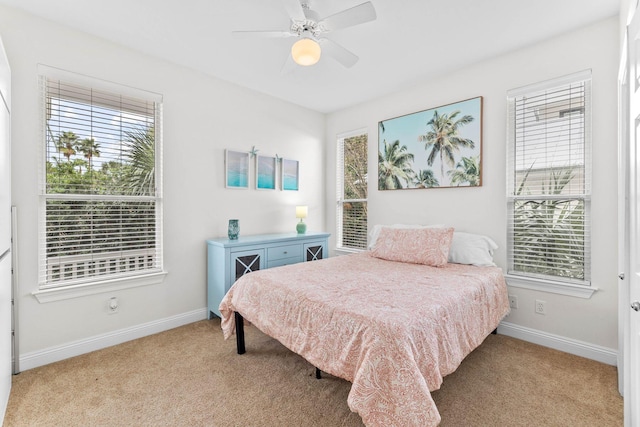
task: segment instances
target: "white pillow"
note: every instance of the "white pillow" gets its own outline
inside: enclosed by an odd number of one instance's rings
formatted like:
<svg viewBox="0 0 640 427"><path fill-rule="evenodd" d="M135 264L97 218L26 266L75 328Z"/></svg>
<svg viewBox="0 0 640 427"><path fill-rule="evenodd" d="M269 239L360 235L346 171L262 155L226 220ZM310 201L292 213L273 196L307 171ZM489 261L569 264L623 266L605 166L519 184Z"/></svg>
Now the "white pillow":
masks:
<svg viewBox="0 0 640 427"><path fill-rule="evenodd" d="M402 229L412 229L435 228L442 228L445 226L440 224L436 225L427 225L429 226L419 225L396 224L388 226L378 224L374 225L369 234L370 239L369 240L368 249L373 249L374 246L379 236L382 226L386 227Z"/></svg>
<svg viewBox="0 0 640 427"><path fill-rule="evenodd" d="M493 251L498 248L497 244L489 237L482 235L455 231L453 237L450 248L448 258L449 263L467 264L479 266L493 266L497 265L493 261Z"/></svg>

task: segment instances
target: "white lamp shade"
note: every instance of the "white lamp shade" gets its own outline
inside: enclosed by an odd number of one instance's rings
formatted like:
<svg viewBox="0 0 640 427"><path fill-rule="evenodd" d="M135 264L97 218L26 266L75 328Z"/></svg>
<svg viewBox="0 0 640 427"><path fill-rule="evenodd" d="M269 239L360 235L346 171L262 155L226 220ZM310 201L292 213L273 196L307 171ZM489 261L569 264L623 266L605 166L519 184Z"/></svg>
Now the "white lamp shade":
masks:
<svg viewBox="0 0 640 427"><path fill-rule="evenodd" d="M302 38L293 44L291 52L293 60L298 64L304 66L308 66L313 65L319 61L321 54L321 49L319 44L315 41L309 38Z"/></svg>
<svg viewBox="0 0 640 427"><path fill-rule="evenodd" d="M308 207L306 206L296 206L296 218L307 218L308 212Z"/></svg>

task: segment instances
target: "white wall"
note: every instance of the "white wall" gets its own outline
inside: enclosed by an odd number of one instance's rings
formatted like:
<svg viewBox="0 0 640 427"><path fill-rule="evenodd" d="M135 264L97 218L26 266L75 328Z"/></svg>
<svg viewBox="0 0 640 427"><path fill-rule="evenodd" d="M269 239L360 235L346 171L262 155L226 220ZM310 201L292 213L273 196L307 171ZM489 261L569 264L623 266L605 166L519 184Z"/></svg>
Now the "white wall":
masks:
<svg viewBox="0 0 640 427"><path fill-rule="evenodd" d="M13 71L13 204L18 207L19 259L19 331L21 356L31 355L128 328L200 310L204 317L206 302L206 239L226 235L228 218L240 218L241 234L292 232L296 229L295 204L309 205L309 230L322 230L324 223L324 183L318 179L324 172L324 133L325 119L323 115L133 51L10 8L0 7L0 30ZM162 94L164 98L164 244L165 268L168 272L163 284L48 303L39 303L31 294L37 287L39 157L42 148L37 67L39 63ZM248 151L253 145L263 154L283 156L300 161L300 192L233 190L224 188L224 148ZM120 308L117 314L107 314L106 305L111 295L119 298ZM214 56L216 52L202 52Z"/></svg>
<svg viewBox="0 0 640 427"><path fill-rule="evenodd" d="M500 267L506 267L506 90L592 68L593 107L592 280L592 285L601 289L590 300L522 289L510 288L510 293L519 297L519 307L506 319L509 323L610 349L617 349L617 278L616 274L617 228L617 76L619 45L618 18L615 17L560 37L427 81L411 90L385 97L328 115L326 132L327 160L328 164L326 210L328 230L335 230L335 135L355 129L367 128L369 132L369 225L396 223L446 223L459 230L487 234L499 244L496 261ZM377 179L378 121L478 96L484 96L483 141L483 186L478 188L377 191ZM547 301L547 315L534 314L534 299Z"/></svg>

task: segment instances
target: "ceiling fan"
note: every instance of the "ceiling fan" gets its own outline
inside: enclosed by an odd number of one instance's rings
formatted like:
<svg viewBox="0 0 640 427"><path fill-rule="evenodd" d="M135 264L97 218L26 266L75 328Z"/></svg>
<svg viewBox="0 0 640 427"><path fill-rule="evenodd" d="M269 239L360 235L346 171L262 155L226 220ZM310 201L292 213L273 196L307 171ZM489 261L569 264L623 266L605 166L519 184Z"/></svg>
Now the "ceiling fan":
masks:
<svg viewBox="0 0 640 427"><path fill-rule="evenodd" d="M351 67L358 61L359 57L337 43L325 37L326 33L375 20L376 14L373 4L369 1L339 12L321 19L316 12L310 9L308 0L281 0L291 20L291 25L289 29L284 31L234 31L233 35L241 37L260 37L283 38L294 37L298 39L292 46L291 57L298 65L307 66L317 63L321 55L328 55L344 66Z"/></svg>

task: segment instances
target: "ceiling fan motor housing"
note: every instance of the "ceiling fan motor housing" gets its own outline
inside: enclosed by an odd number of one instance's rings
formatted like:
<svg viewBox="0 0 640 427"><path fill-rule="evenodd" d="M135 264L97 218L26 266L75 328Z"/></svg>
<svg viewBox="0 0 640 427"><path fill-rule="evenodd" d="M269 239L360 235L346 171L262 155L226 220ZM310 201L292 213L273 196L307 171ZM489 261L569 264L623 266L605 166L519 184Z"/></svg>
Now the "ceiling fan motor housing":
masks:
<svg viewBox="0 0 640 427"><path fill-rule="evenodd" d="M319 23L319 15L314 11L310 9L306 3L302 4L306 20L300 21L293 20L291 27L291 32L295 33L299 36L306 35L311 35L314 37L318 37L322 32L327 30Z"/></svg>

